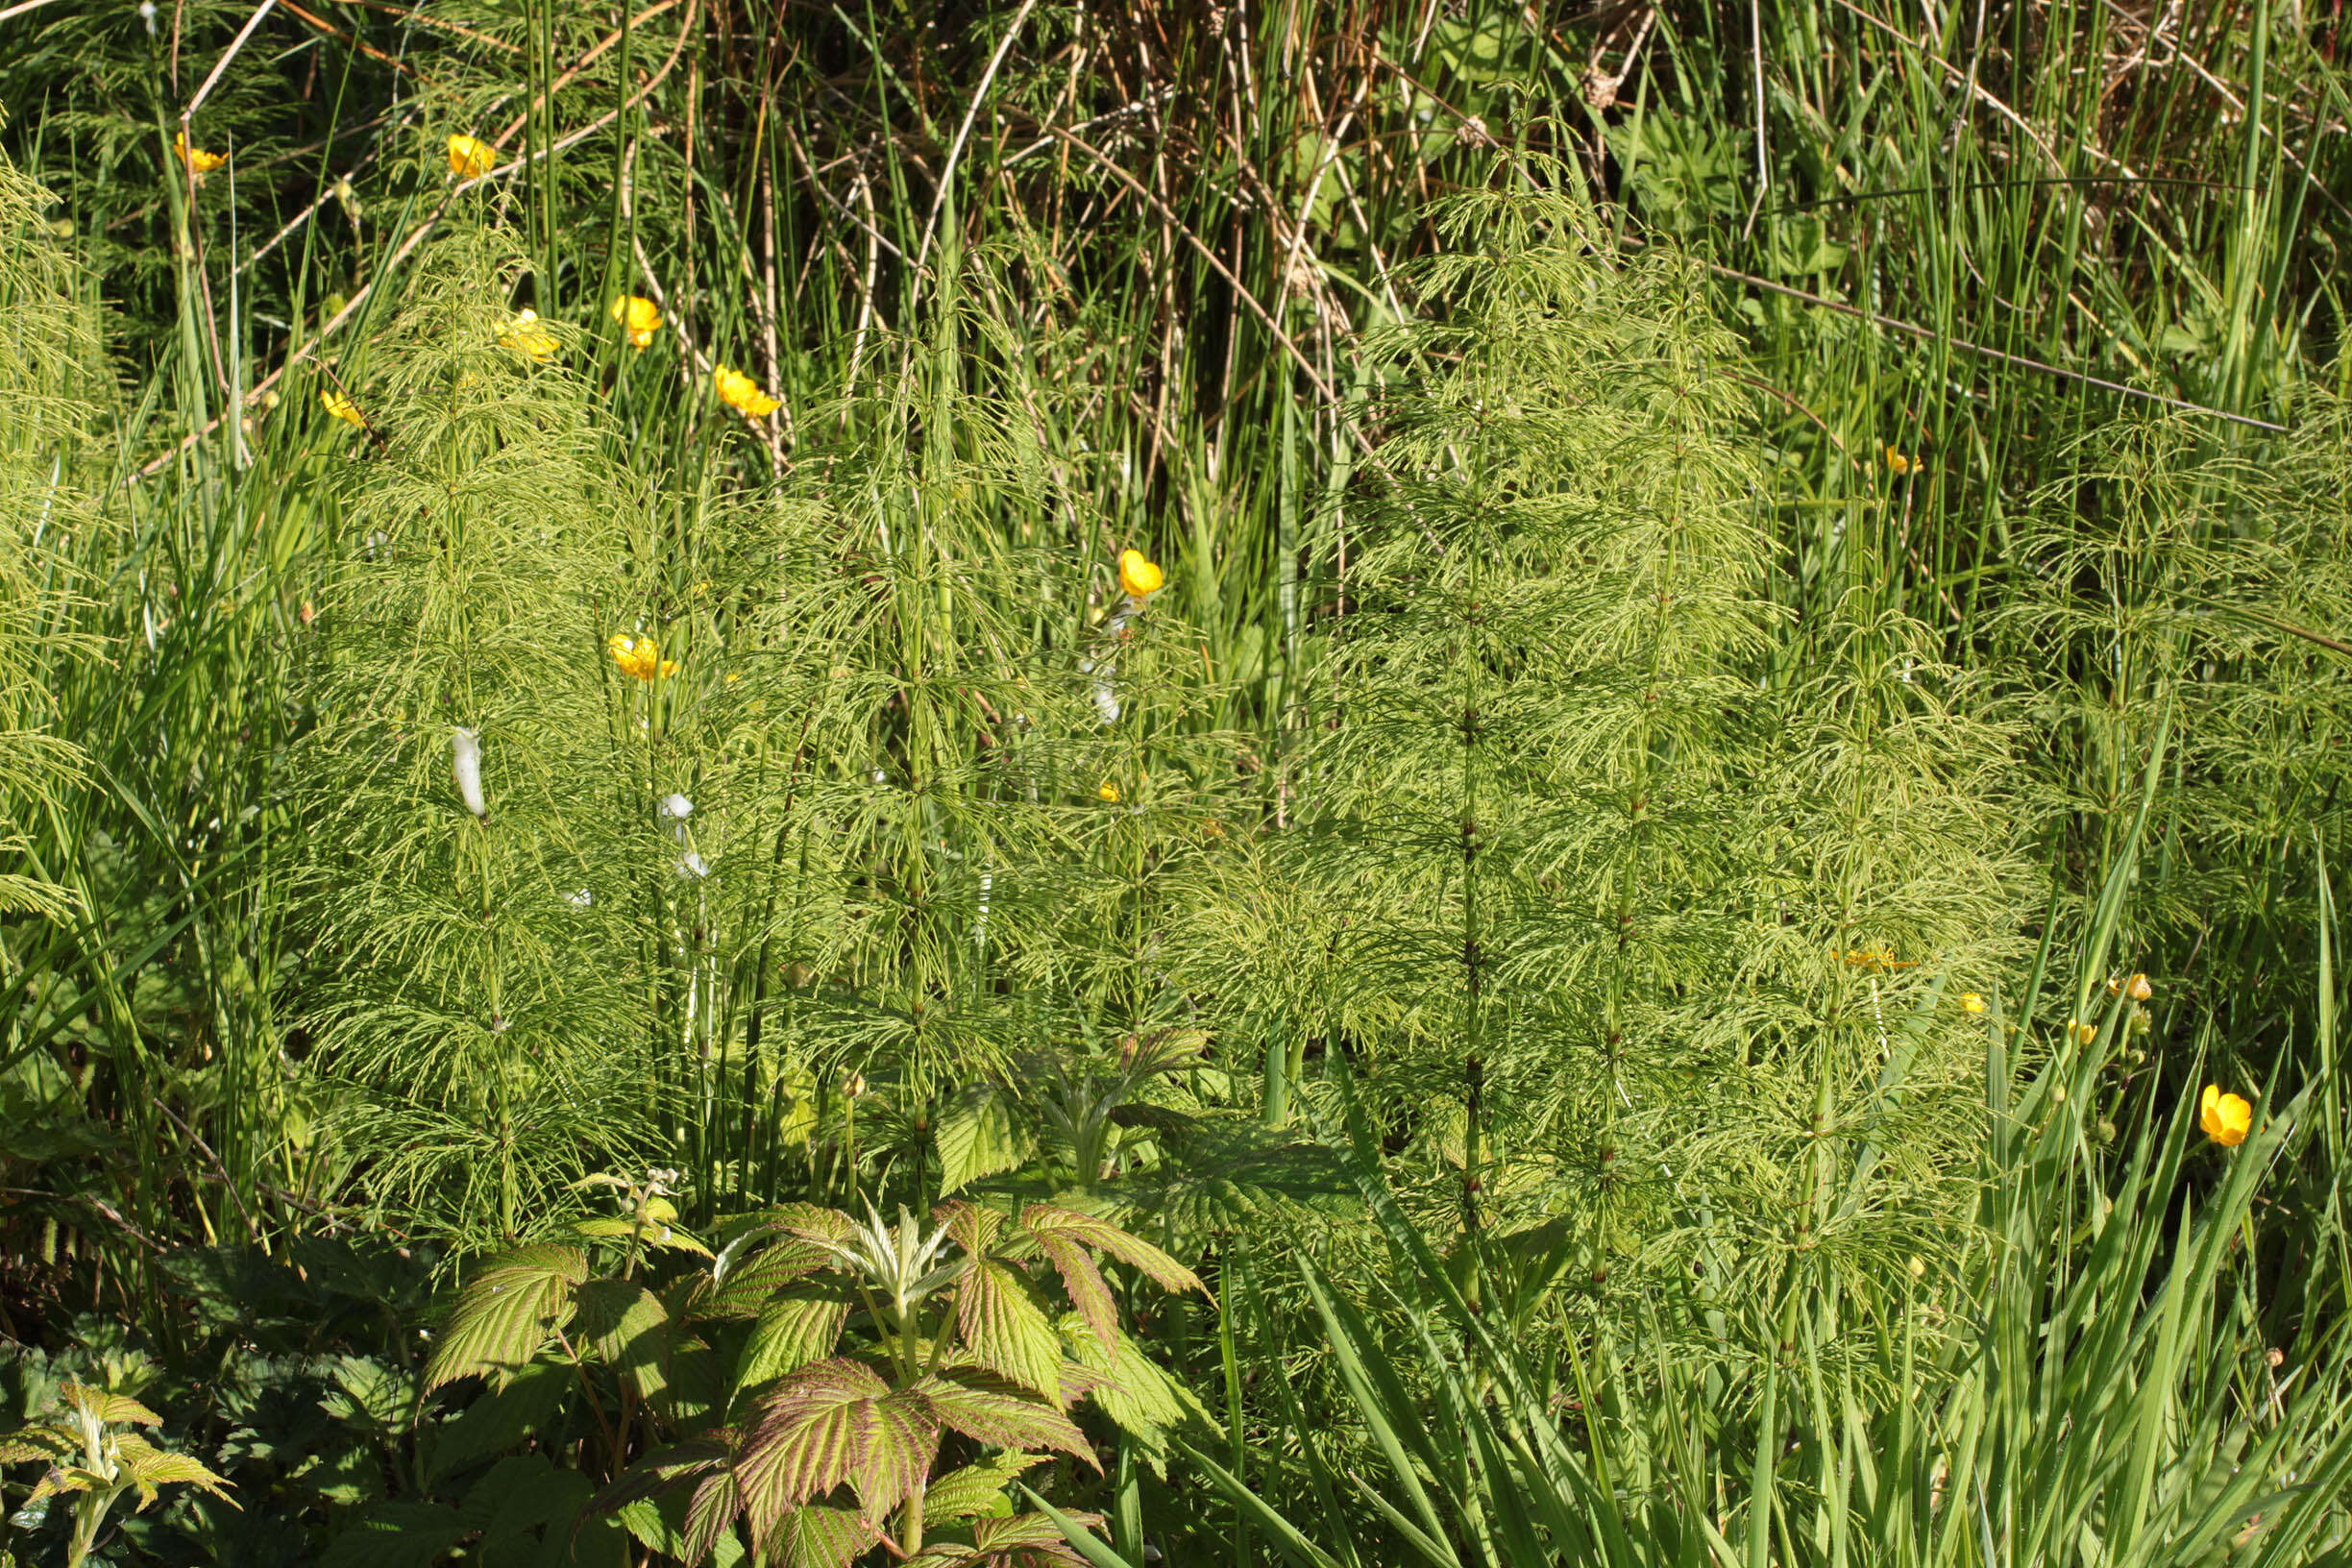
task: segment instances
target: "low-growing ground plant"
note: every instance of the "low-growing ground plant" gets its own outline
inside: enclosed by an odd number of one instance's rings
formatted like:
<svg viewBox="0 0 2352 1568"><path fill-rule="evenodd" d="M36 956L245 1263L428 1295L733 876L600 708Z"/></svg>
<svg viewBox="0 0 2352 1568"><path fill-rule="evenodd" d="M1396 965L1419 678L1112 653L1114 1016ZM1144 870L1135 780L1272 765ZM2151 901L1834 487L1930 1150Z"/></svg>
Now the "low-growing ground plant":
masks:
<svg viewBox="0 0 2352 1568"><path fill-rule="evenodd" d="M437 1337L423 1389L481 1378L486 1391L435 1440L472 1453L477 1428L518 1431L523 1409L545 1452L569 1452L577 1470L608 1479L587 1512L618 1516L642 1545L692 1565L751 1555L792 1568L841 1568L887 1541L900 1557L955 1565L1082 1563L1051 1516L1012 1507L1017 1480L1059 1456L1098 1471L1095 1445L1073 1420L1073 1406L1090 1403L1121 1432L1155 1436L1184 1426L1212 1431L1200 1408L1124 1334L1112 1276L1124 1269L1166 1290L1199 1290L1196 1276L1156 1247L1091 1213L1045 1202L1002 1210L950 1200L926 1222L794 1204L739 1220L716 1256L681 1229L665 1188L673 1171L616 1186L625 1213L578 1223L592 1242L541 1241L492 1260L470 1279ZM469 1534L464 1509L446 1506L424 1519L395 1507L360 1531L411 1537L431 1529L442 1551Z"/></svg>

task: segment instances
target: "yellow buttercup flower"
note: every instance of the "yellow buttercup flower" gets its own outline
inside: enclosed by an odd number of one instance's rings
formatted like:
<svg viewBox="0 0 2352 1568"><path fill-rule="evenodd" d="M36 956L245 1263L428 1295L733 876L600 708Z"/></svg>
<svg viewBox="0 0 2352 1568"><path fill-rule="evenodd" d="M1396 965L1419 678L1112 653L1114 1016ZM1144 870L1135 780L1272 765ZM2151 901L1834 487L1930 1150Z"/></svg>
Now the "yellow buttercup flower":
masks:
<svg viewBox="0 0 2352 1568"><path fill-rule="evenodd" d="M354 402L340 390L323 388L320 394L322 404L331 416L355 427L364 429L366 424L364 417Z"/></svg>
<svg viewBox="0 0 2352 1568"><path fill-rule="evenodd" d="M1119 575L1121 585L1127 594L1139 602L1162 588L1165 579L1162 569L1138 550L1129 549L1122 551L1119 561Z"/></svg>
<svg viewBox="0 0 2352 1568"><path fill-rule="evenodd" d="M1896 447L1891 444L1882 449L1887 468L1898 477L1908 476L1921 466L1920 461L1916 456L1903 453Z"/></svg>
<svg viewBox="0 0 2352 1568"><path fill-rule="evenodd" d="M2211 1141L2232 1148L2243 1142L2251 1128L2252 1107L2248 1101L2233 1093L2225 1093L2216 1085L2209 1085L2204 1089L2200 1103L2200 1124Z"/></svg>
<svg viewBox="0 0 2352 1568"><path fill-rule="evenodd" d="M466 135L452 135L447 141L449 166L452 173L461 179L477 179L488 174L497 163L497 150L488 143Z"/></svg>
<svg viewBox="0 0 2352 1568"><path fill-rule="evenodd" d="M175 135L174 149L176 154L192 172L201 176L228 162L227 156L190 147L184 130Z"/></svg>
<svg viewBox="0 0 2352 1568"><path fill-rule="evenodd" d="M1965 1013L1972 1015L1981 1015L1988 1009L1982 994L1971 992L1961 994L1960 1003Z"/></svg>
<svg viewBox="0 0 2352 1568"><path fill-rule="evenodd" d="M608 639L607 647L613 661L625 673L641 681L649 682L658 676L665 677L674 674L679 667L677 661L661 659L657 642L651 638L631 638L623 634L615 634Z"/></svg>
<svg viewBox="0 0 2352 1568"><path fill-rule="evenodd" d="M611 311L612 318L622 326L631 345L640 351L649 346L656 331L662 323L661 311L653 301L631 295L622 295L614 300Z"/></svg>
<svg viewBox="0 0 2352 1568"><path fill-rule="evenodd" d="M769 395L749 377L721 364L714 369L714 381L719 398L751 419L764 418L780 406L780 400Z"/></svg>
<svg viewBox="0 0 2352 1568"><path fill-rule="evenodd" d="M558 339L539 321L533 309L525 307L499 331L500 345L527 356L537 362L545 363L553 358L560 346Z"/></svg>
<svg viewBox="0 0 2352 1568"><path fill-rule="evenodd" d="M1106 802L1115 803L1120 799L1120 793L1115 783L1106 779L1097 789L1097 797Z"/></svg>
<svg viewBox="0 0 2352 1568"><path fill-rule="evenodd" d="M2153 992L2152 985L2144 973L2134 973L2124 987L2125 992L2134 1001L2144 1002L2152 998Z"/></svg>

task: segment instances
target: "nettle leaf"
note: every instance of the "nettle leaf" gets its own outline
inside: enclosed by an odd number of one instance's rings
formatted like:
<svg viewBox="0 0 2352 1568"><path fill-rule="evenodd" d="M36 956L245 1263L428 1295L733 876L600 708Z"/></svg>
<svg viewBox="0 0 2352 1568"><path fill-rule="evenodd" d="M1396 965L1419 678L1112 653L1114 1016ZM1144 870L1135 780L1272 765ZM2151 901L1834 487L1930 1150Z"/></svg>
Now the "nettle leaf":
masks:
<svg viewBox="0 0 2352 1568"><path fill-rule="evenodd" d="M192 1457L157 1449L135 1433L121 1433L115 1440L121 1478L130 1480L138 1489L144 1504L155 1500L158 1486L173 1483L191 1483L234 1507L238 1507L223 1488L229 1483Z"/></svg>
<svg viewBox="0 0 2352 1568"><path fill-rule="evenodd" d="M510 1379L503 1389L481 1394L459 1414L436 1427L427 1426L419 1431L425 1478L429 1482L468 1463L517 1445L527 1433L554 1417L576 1375L569 1367L546 1362L523 1368Z"/></svg>
<svg viewBox="0 0 2352 1568"><path fill-rule="evenodd" d="M1055 1205L1032 1204L1023 1211L1021 1227L1042 1246L1047 1236L1062 1237L1111 1255L1138 1269L1166 1289L1207 1292L1196 1275L1159 1248L1100 1218Z"/></svg>
<svg viewBox="0 0 2352 1568"><path fill-rule="evenodd" d="M1049 1229L1031 1233L1059 1274L1076 1309L1098 1339L1107 1341L1117 1335L1116 1308L1110 1286L1088 1250L1078 1241L1064 1232Z"/></svg>
<svg viewBox="0 0 2352 1568"><path fill-rule="evenodd" d="M945 1543L931 1544L909 1561L930 1568L1089 1568L1089 1559L1068 1544L1058 1524L1040 1512L998 1518L981 1518L971 1523L972 1544ZM1075 1512L1066 1516L1089 1526L1100 1525L1101 1515Z"/></svg>
<svg viewBox="0 0 2352 1568"><path fill-rule="evenodd" d="M661 1556L677 1558L689 1568L699 1568L702 1561L711 1560L717 1568L732 1568L747 1556L742 1542L732 1532L723 1530L696 1554L690 1551L687 1520L689 1500L674 1494L658 1500L639 1499L619 1508L618 1516L637 1543Z"/></svg>
<svg viewBox="0 0 2352 1568"><path fill-rule="evenodd" d="M130 1397L84 1384L68 1383L61 1386L61 1397L69 1405L86 1411L99 1422L123 1422L152 1426L160 1424L162 1417Z"/></svg>
<svg viewBox="0 0 2352 1568"><path fill-rule="evenodd" d="M875 1526L855 1511L813 1505L792 1510L766 1547L780 1568L845 1568L881 1536Z"/></svg>
<svg viewBox="0 0 2352 1568"><path fill-rule="evenodd" d="M641 1284L622 1280L595 1280L581 1285L576 1294L577 1325L586 1343L647 1401L652 1401L666 1389L665 1363L670 1318L661 1301Z"/></svg>
<svg viewBox="0 0 2352 1568"><path fill-rule="evenodd" d="M951 1200L939 1204L933 1211L933 1218L947 1225L951 1237L964 1252L976 1259L988 1254L1003 1229L1004 1215L996 1211L961 1200Z"/></svg>
<svg viewBox="0 0 2352 1568"><path fill-rule="evenodd" d="M468 1375L493 1375L527 1362L537 1353L551 1327L561 1327L573 1314L574 1293L586 1277L587 1258L580 1248L543 1242L506 1254L468 1285L445 1327L427 1372L426 1392Z"/></svg>
<svg viewBox="0 0 2352 1568"><path fill-rule="evenodd" d="M1017 1167L1028 1156L1035 1141L1018 1123L1011 1097L992 1086L975 1086L966 1091L940 1120L936 1140L942 1164L941 1192L949 1194L973 1182Z"/></svg>
<svg viewBox="0 0 2352 1568"><path fill-rule="evenodd" d="M456 1508L432 1503L387 1503L378 1505L363 1518L335 1536L319 1559L320 1568L429 1568L440 1560L463 1538L467 1529Z"/></svg>
<svg viewBox="0 0 2352 1568"><path fill-rule="evenodd" d="M790 1204L762 1214L726 1243L714 1262L713 1276L716 1286L709 1311L713 1316L742 1316L754 1314L771 1294L829 1264L833 1258L820 1242L841 1242L851 1237L851 1221L838 1212L805 1204Z"/></svg>
<svg viewBox="0 0 2352 1568"><path fill-rule="evenodd" d="M723 1566L742 1556L742 1550L732 1531L732 1523L742 1508L741 1487L732 1472L722 1471L706 1477L695 1490L687 1509L682 1552L687 1564L698 1564L716 1552Z"/></svg>
<svg viewBox="0 0 2352 1568"><path fill-rule="evenodd" d="M872 1518L886 1512L921 1486L938 1449L940 1421L919 1392L894 1392L872 1369L845 1358L835 1358L799 1369L761 1399L751 1426L739 1446L735 1469L755 1538L765 1541L791 1509L823 1497L845 1482L854 1487L864 1513Z"/></svg>
<svg viewBox="0 0 2352 1568"><path fill-rule="evenodd" d="M772 1299L762 1310L741 1355L735 1380L737 1388L752 1388L796 1371L831 1352L846 1323L850 1309L847 1300L813 1291L796 1291Z"/></svg>
<svg viewBox="0 0 2352 1568"><path fill-rule="evenodd" d="M1053 1449L1066 1453L1100 1470L1091 1447L1068 1416L1058 1406L1017 1384L982 1372L959 1369L924 1378L914 1386L942 1425L988 1446L1014 1449Z"/></svg>
<svg viewBox="0 0 2352 1568"><path fill-rule="evenodd" d="M1047 1461L1047 1456L1008 1450L949 1473L933 1482L926 1490L922 1515L928 1521L944 1523L984 1514L994 1515L1011 1511L1006 1488L1021 1474Z"/></svg>
<svg viewBox="0 0 2352 1568"><path fill-rule="evenodd" d="M1217 1424L1193 1395L1152 1361L1130 1336L1115 1332L1107 1338L1097 1335L1082 1317L1070 1313L1060 1324L1079 1362L1101 1375L1101 1383L1090 1392L1095 1403L1122 1431L1148 1437L1195 1418L1215 1430Z"/></svg>
<svg viewBox="0 0 2352 1568"><path fill-rule="evenodd" d="M956 1288L958 1327L967 1352L974 1361L1051 1399L1060 1394L1062 1355L1059 1336L1037 1300L1031 1283L1021 1272L994 1260L974 1256Z"/></svg>

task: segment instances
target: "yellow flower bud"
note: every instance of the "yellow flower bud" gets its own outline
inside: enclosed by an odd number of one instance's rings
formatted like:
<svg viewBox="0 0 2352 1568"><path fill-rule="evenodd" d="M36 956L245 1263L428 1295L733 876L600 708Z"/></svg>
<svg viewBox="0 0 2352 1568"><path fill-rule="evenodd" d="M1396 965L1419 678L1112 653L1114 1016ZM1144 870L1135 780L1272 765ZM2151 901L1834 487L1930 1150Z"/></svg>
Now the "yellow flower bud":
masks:
<svg viewBox="0 0 2352 1568"><path fill-rule="evenodd" d="M447 140L448 161L452 174L461 179L478 179L489 173L497 162L497 150L488 143L466 135L453 135Z"/></svg>
<svg viewBox="0 0 2352 1568"><path fill-rule="evenodd" d="M656 331L662 323L661 311L653 301L633 295L623 295L616 298L611 308L613 319L622 326L631 345L640 351L649 346Z"/></svg>
<svg viewBox="0 0 2352 1568"><path fill-rule="evenodd" d="M498 339L501 345L541 363L549 362L560 349L559 341L537 318L534 310L526 307L499 331Z"/></svg>
<svg viewBox="0 0 2352 1568"><path fill-rule="evenodd" d="M192 148L187 141L186 134L184 130L175 135L174 152L194 174L201 176L226 163L228 156Z"/></svg>
<svg viewBox="0 0 2352 1568"><path fill-rule="evenodd" d="M714 384L720 399L751 419L764 418L780 406L780 400L769 395L749 377L721 364L714 369Z"/></svg>
<svg viewBox="0 0 2352 1568"><path fill-rule="evenodd" d="M1121 585L1127 594L1139 602L1164 586L1164 576L1161 568L1137 550L1129 549L1122 551L1119 561L1119 575Z"/></svg>
<svg viewBox="0 0 2352 1568"><path fill-rule="evenodd" d="M2200 1125L2210 1140L2227 1147L2234 1147L2243 1142L2251 1128L2252 1108L2249 1102L2236 1094L2223 1092L2217 1085L2207 1085L2203 1091L2200 1102Z"/></svg>

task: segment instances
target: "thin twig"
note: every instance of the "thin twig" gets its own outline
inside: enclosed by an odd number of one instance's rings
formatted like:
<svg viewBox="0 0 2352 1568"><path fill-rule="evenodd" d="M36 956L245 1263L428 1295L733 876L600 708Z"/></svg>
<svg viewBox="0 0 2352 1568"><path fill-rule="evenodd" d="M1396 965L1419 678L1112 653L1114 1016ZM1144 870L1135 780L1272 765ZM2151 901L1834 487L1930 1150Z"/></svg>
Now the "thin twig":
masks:
<svg viewBox="0 0 2352 1568"><path fill-rule="evenodd" d="M934 199L918 250L909 288L919 288L940 218L951 194L952 181L982 105L1002 63L1035 8L1038 0L1024 0L992 57L969 102L936 187Z"/></svg>

